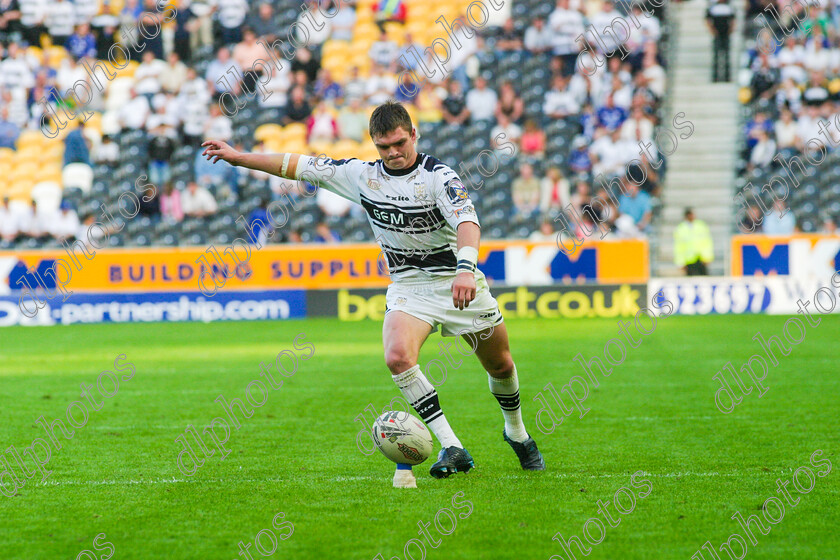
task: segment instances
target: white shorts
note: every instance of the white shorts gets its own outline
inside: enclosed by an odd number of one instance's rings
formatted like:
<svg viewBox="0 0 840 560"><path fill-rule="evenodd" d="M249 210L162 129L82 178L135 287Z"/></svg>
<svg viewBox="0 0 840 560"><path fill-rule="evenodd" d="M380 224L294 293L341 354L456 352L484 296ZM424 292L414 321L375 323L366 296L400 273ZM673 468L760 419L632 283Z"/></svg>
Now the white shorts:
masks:
<svg viewBox="0 0 840 560"><path fill-rule="evenodd" d="M502 323L503 319L496 301L491 294L486 279L482 276L476 278L476 296L469 306L462 310L454 308L451 287L455 277L419 283L411 283L407 282L393 283L388 287L386 295L386 314L392 311L402 311L431 325L434 333L440 327L442 336L455 336L467 333L479 332Z"/></svg>

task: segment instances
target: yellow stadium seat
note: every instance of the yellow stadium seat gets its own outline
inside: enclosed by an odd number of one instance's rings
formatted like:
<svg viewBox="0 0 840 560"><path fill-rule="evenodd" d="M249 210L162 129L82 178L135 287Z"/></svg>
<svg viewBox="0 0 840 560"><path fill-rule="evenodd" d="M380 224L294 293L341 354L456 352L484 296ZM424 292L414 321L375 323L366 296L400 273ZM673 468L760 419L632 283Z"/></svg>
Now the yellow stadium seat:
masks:
<svg viewBox="0 0 840 560"><path fill-rule="evenodd" d="M31 190L35 183L31 180L17 180L11 182L7 189L6 195L11 199L18 200L31 200Z"/></svg>
<svg viewBox="0 0 840 560"><path fill-rule="evenodd" d="M38 181L54 181L61 183L62 168L60 163L56 162L53 163L45 164L38 168L35 174L35 179Z"/></svg>
<svg viewBox="0 0 840 560"><path fill-rule="evenodd" d="M58 67L63 60L69 58L68 54L64 47L58 46L52 46L47 50L48 54L49 62L50 66L54 67Z"/></svg>
<svg viewBox="0 0 840 560"><path fill-rule="evenodd" d="M36 162L26 161L27 162L18 163L12 170L9 176L11 181L14 182L28 180L34 180L35 175L37 172L39 167Z"/></svg>
<svg viewBox="0 0 840 560"><path fill-rule="evenodd" d="M344 159L358 157L361 152L361 147L359 143L354 140L340 140L334 143L328 155L337 159Z"/></svg>
<svg viewBox="0 0 840 560"><path fill-rule="evenodd" d="M324 154L331 155L333 152L333 143L329 142L317 141L308 144L309 152L313 152L319 155Z"/></svg>
<svg viewBox="0 0 840 560"><path fill-rule="evenodd" d="M282 128L280 125L272 123L268 123L259 126L255 131L254 136L255 139L261 141L266 141L272 138L279 138L282 134Z"/></svg>
<svg viewBox="0 0 840 560"><path fill-rule="evenodd" d="M63 142L52 141L44 147L43 152L40 157L40 161L45 163L56 162L61 163L64 153L65 148Z"/></svg>
<svg viewBox="0 0 840 560"><path fill-rule="evenodd" d="M5 162L10 162L14 159L15 155L15 150L8 148L0 148L0 163Z"/></svg>
<svg viewBox="0 0 840 560"><path fill-rule="evenodd" d="M31 46L26 49L26 53L28 57L35 57L40 61L42 60L43 52L41 48L36 46Z"/></svg>
<svg viewBox="0 0 840 560"><path fill-rule="evenodd" d="M114 68L111 64L113 72L114 70L117 74L117 77L124 78L133 78L135 74L136 70L139 65L138 61L129 61L126 67L122 69Z"/></svg>
<svg viewBox="0 0 840 560"><path fill-rule="evenodd" d="M291 123L283 128L282 141L291 141L298 140L305 141L307 131L307 127L302 123Z"/></svg>
<svg viewBox="0 0 840 560"><path fill-rule="evenodd" d="M42 132L38 130L27 129L22 131L17 139L16 146L18 150L20 150L27 146L38 145L45 139L46 139Z"/></svg>

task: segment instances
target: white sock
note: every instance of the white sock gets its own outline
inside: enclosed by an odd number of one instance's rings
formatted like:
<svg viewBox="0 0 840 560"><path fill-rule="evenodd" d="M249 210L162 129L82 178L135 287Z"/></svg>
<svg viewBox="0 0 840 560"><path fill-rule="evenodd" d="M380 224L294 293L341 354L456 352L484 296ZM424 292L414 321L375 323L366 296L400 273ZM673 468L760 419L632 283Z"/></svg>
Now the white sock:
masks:
<svg viewBox="0 0 840 560"><path fill-rule="evenodd" d="M463 448L462 444L452 430L440 407L438 394L435 388L429 382L420 369L418 364L408 370L392 377L406 399L438 439L444 448L453 446Z"/></svg>
<svg viewBox="0 0 840 560"><path fill-rule="evenodd" d="M511 378L502 379L494 378L488 374L490 391L499 402L504 417L505 425L505 432L510 439L516 442L524 442L529 436L522 420L518 379L515 365Z"/></svg>

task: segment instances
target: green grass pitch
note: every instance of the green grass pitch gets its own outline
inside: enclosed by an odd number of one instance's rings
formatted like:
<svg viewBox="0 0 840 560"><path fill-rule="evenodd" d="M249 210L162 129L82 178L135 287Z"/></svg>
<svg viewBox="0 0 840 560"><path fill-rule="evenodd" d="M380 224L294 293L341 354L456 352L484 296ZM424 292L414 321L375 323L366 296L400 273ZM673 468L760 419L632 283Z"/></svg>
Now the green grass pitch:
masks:
<svg viewBox="0 0 840 560"><path fill-rule="evenodd" d="M237 559L239 541L250 542L281 511L294 526L292 537L281 541L272 557L301 559L404 558L404 543L418 537L418 521L431 522L459 490L474 509L436 549L426 546L426 559L566 559L553 535L581 536L584 522L598 515L596 500L608 501L642 469L653 487L587 557L599 559L689 559L707 539L716 547L734 533L743 533L732 514L760 515L763 502L775 494L776 478L788 479L819 448L834 466L767 535L756 534L758 545L749 547L747 559L840 559L840 449L837 360L840 318L826 315L767 377L768 392L759 400L754 391L728 416L714 408L715 374L728 359L738 366L759 349L752 336L780 334L785 316L662 317L656 328L589 396L587 416L571 415L549 436L535 430L533 396L551 381L558 390L574 375L584 375L572 357L602 355L605 341L619 335L615 320L509 320L512 350L520 375L524 416L548 463L546 472L524 473L501 437L502 417L478 362L471 357L438 388L448 420L476 460L476 471L437 481L427 475L431 460L416 468L417 490L392 489L393 465L378 453L365 457L354 444L360 424L352 420L369 402L380 409L398 394L383 364L379 322L343 323L333 320L198 324L105 325L0 329L0 451L13 444L19 451L44 433L35 420L64 417L66 407L80 396L79 383L92 384L120 353L136 366L136 374L58 450L45 467L54 471L44 486L31 478L15 497L0 496L0 559L74 559L102 532L115 549L114 559ZM191 424L201 428L222 412L216 396L243 398L246 385L301 332L316 352L230 436L228 459L211 456L193 477L185 477L176 467L177 437ZM422 352L421 365L438 354L436 333Z"/></svg>

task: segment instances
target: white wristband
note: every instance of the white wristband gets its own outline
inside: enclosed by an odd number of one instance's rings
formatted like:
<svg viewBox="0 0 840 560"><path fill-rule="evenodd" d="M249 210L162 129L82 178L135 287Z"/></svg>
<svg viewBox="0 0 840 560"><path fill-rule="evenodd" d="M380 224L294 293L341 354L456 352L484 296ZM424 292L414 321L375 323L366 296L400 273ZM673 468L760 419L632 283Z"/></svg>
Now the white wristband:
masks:
<svg viewBox="0 0 840 560"><path fill-rule="evenodd" d="M281 176L286 179L286 175L289 162L291 157L291 153L286 153L283 160L281 170Z"/></svg>
<svg viewBox="0 0 840 560"><path fill-rule="evenodd" d="M469 246L465 246L458 250L456 258L457 263L456 268L457 272L475 272L478 255L478 251L476 248Z"/></svg>

